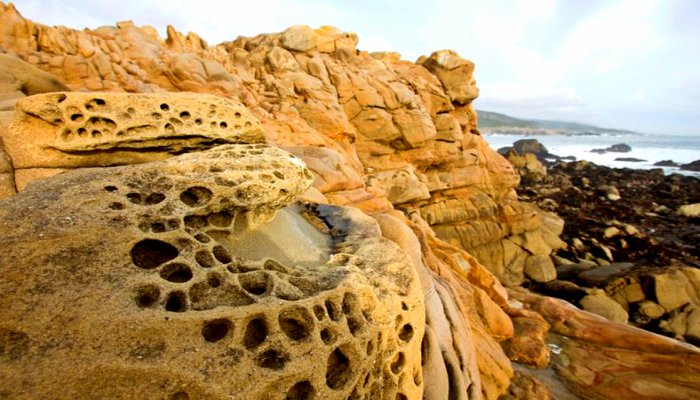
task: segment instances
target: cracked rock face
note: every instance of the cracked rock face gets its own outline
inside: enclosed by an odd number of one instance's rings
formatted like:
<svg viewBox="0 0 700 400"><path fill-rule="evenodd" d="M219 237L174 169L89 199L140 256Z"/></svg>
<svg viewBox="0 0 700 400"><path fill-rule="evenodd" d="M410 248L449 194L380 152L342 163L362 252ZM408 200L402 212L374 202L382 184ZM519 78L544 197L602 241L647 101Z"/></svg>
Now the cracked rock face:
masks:
<svg viewBox="0 0 700 400"><path fill-rule="evenodd" d="M0 246L0 290L7 295L0 297L0 393L12 398L129 398L133 397L177 399L192 398L289 399L334 398L418 399L424 393L420 351L425 314L420 283L407 257L397 245L383 238L377 224L358 210L328 205L304 205L293 202L313 180L301 161L280 149L260 144L219 146L207 151L139 165L74 171L34 184L25 191L0 203Z"/></svg>

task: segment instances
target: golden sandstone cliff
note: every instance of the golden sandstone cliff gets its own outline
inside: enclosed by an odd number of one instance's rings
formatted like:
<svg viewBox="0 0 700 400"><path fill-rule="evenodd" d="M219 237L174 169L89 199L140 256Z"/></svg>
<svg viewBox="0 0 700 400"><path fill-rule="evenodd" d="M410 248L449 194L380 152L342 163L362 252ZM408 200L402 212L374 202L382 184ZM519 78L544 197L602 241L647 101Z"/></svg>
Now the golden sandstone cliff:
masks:
<svg viewBox="0 0 700 400"><path fill-rule="evenodd" d="M292 27L285 31L209 46L195 34L183 35L170 27L165 40L152 28L126 23L84 31L39 25L23 18L12 5L0 7L0 154L0 224L0 290L0 382L0 393L10 398L288 398L442 399L513 398L691 398L700 394L700 353L692 346L590 316L560 302L516 290L508 294L502 285L516 287L525 279L550 280L557 276L548 254L560 245L561 220L516 199L517 172L481 138L471 103L478 95L471 63L451 51L439 51L412 63L393 53L368 53L357 50L358 37L330 28ZM557 370L557 379L524 366Z"/></svg>

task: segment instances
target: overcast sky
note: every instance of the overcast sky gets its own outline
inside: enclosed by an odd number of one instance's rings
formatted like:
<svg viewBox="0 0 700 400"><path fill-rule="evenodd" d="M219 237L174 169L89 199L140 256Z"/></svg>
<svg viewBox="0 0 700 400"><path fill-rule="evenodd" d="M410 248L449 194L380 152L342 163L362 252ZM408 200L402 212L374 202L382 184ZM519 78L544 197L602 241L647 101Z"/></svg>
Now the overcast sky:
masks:
<svg viewBox="0 0 700 400"><path fill-rule="evenodd" d="M438 49L450 48L476 63L476 78L482 94L475 104L477 108L502 112L521 117L563 119L654 133L700 134L700 0L441 0L423 1L401 0L349 0L345 1L275 0L216 1L210 0L109 0L89 1L19 0L14 2L24 17L49 25L63 25L79 29L113 24L120 20L132 20L138 25L153 25L163 36L167 23L184 32L193 31L212 44L265 32L277 32L297 23L313 26L332 25L360 35L359 49L373 51L396 51L409 61Z"/></svg>

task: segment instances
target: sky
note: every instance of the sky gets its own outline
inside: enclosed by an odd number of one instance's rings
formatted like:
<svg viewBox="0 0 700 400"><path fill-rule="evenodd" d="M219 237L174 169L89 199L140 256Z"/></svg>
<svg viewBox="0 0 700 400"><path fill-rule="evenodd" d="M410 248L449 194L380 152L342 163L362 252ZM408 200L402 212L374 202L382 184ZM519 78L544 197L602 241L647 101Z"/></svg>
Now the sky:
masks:
<svg viewBox="0 0 700 400"><path fill-rule="evenodd" d="M15 5L25 17L47 25L62 25L78 29L110 25L123 20L132 20L138 25L152 25L163 35L169 23L182 32L196 32L210 44L268 32L279 32L293 25L332 25L346 31L358 33L360 50L400 52L403 58L411 61L440 49L452 49L476 63L475 77L481 93L474 105L479 109L501 112L517 117L566 120L651 133L700 135L700 1L694 0L411 0L251 0L238 1L190 0L102 0L96 1L16 0Z"/></svg>

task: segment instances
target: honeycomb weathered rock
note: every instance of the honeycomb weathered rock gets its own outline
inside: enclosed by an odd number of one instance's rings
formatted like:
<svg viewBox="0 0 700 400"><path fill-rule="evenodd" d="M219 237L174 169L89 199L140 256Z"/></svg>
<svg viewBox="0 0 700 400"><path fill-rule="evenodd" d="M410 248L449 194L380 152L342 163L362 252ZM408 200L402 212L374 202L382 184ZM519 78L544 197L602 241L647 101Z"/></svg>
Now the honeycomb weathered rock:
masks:
<svg viewBox="0 0 700 400"><path fill-rule="evenodd" d="M359 210L335 206L291 204L311 183L311 174L296 157L266 144L222 146L153 163L100 169L83 169L38 182L20 194L0 202L0 245L3 249L0 259L0 361L0 392L11 398L165 398L313 399L324 398L420 399L423 391L420 349L425 315L420 284L408 259L397 245L383 238L377 223Z"/></svg>
<svg viewBox="0 0 700 400"><path fill-rule="evenodd" d="M56 92L31 96L17 101L14 120L4 136L6 150L12 159L14 169L41 168L70 168L143 162L161 159L171 155L227 143L263 143L264 139L260 122L242 105L217 96L188 93L148 94Z"/></svg>

